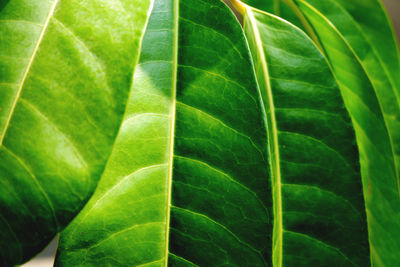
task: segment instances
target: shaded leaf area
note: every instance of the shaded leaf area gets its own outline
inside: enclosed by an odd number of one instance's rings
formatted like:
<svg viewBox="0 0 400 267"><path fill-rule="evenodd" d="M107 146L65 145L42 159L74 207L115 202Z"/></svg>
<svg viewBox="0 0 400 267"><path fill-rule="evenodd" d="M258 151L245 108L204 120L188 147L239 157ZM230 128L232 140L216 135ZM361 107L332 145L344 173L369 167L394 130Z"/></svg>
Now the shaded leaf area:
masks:
<svg viewBox="0 0 400 267"><path fill-rule="evenodd" d="M267 142L262 108L245 40L240 26L231 12L222 2L213 0L156 0L144 39L140 62L135 73L133 90L122 127L106 170L92 199L62 235L57 257L57 266L98 265L127 266L211 266L269 266L271 248L271 215L268 207L272 207L266 147Z"/></svg>
<svg viewBox="0 0 400 267"><path fill-rule="evenodd" d="M0 14L0 210L0 260L2 267L22 263L44 248L54 235L65 226L90 196L103 170L124 112L134 66L137 60L139 42L146 18L146 14L150 1L64 1L39 1L13 0L2 3Z"/></svg>
<svg viewBox="0 0 400 267"><path fill-rule="evenodd" d="M291 1L292 0L242 0L244 1L234 0L236 1L244 3L252 7L275 15L284 18L293 24L302 29L304 28L304 26L299 18L295 13L291 7L287 3Z"/></svg>
<svg viewBox="0 0 400 267"><path fill-rule="evenodd" d="M382 32L376 34L388 42L384 45L376 40L371 39L372 30L370 24L362 23L368 18L364 16L360 18L360 14L356 11L340 1L330 7L330 11L320 3L314 6L302 1L298 1L299 6L312 24L320 39L342 91L345 102L353 120L360 150L361 166L369 227L372 261L373 265L399 265L399 260L397 256L400 246L400 205L398 182L398 128L399 114L397 81L393 80L397 72L398 57L388 23L376 1L365 1L368 5L377 7L369 10L368 14L374 14L372 18L381 26ZM360 8L365 10L365 5L360 3ZM389 54L393 56L389 61ZM339 15L340 21L335 18Z"/></svg>
<svg viewBox="0 0 400 267"><path fill-rule="evenodd" d="M256 73L267 115L268 134L271 163L272 188L274 204L273 259L274 266L329 266L333 264L340 266L369 266L369 252L367 226L357 151L352 123L343 103L340 91L326 61L317 48L305 34L294 26L279 18L248 7L244 27L253 57Z"/></svg>

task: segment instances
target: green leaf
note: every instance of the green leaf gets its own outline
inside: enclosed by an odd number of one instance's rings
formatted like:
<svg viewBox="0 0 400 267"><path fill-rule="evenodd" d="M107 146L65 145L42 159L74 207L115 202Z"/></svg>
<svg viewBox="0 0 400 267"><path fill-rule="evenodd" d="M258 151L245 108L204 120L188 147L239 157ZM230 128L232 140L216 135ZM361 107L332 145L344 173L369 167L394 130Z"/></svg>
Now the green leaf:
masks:
<svg viewBox="0 0 400 267"><path fill-rule="evenodd" d="M286 20L303 29L304 26L299 17L295 14L291 8L287 3L288 0L242 0L244 1L240 1L254 8L256 8L269 13L272 14L285 18Z"/></svg>
<svg viewBox="0 0 400 267"><path fill-rule="evenodd" d="M242 30L231 12L222 2L213 0L156 0L144 39L140 62L135 73L133 90L126 116L106 170L92 199L61 236L57 260L59 266L95 265L128 266L163 266L167 261L171 265L195 266L200 265L267 266L271 248L271 205L265 130L259 95L252 71L252 66Z"/></svg>
<svg viewBox="0 0 400 267"><path fill-rule="evenodd" d="M361 62L375 87L383 87L382 83L389 88L385 90L393 90L398 102L400 90L400 61L399 50L397 44L397 39L391 26L390 20L384 8L381 0L356 0L352 1L340 0L325 0L321 1L311 0L306 0L332 23L343 36L350 45ZM387 92L389 97L394 94ZM398 108L398 104L393 106ZM385 89L376 89L379 91Z"/></svg>
<svg viewBox="0 0 400 267"><path fill-rule="evenodd" d="M397 85L399 80L398 59L398 54L389 25L377 1L367 1L363 4L359 4L361 10L365 10L365 4L376 8L375 13L368 9L368 14L372 14L372 19L377 22L382 32L374 35L382 37L386 43L371 39L371 23L365 25L366 16L360 18L358 11L348 9L350 5L335 1L309 1L297 1L299 6L313 26L328 57L343 94L344 100L354 122L360 152L361 164L368 219L372 261L373 265L397 266L400 262L397 254L400 249L400 194L399 190L400 122L399 89ZM393 60L388 60L391 53Z"/></svg>
<svg viewBox="0 0 400 267"><path fill-rule="evenodd" d="M273 244L273 266L330 266L333 262L338 266L369 266L369 252L367 226L357 152L352 124L343 104L339 89L326 61L317 48L304 33L287 22L275 16L247 7L245 12L244 27L254 61L255 70L266 112L271 167L274 219Z"/></svg>
<svg viewBox="0 0 400 267"><path fill-rule="evenodd" d="M341 266L369 264L369 252L364 203L353 128L338 87L324 58L305 34L290 24L270 15L249 9L245 15L245 28L252 52L259 88L256 83L243 33L234 17L222 3L212 0L157 0L155 4L144 39L140 62L135 73L133 91L124 121L105 172L93 197L61 236L56 266L95 265L150 266L180 265L189 266L251 266L288 265L303 266L322 265L336 262ZM267 170L271 168L272 182Z"/></svg>
<svg viewBox="0 0 400 267"><path fill-rule="evenodd" d="M68 1L46 0L36 1L13 0L1 1L0 14L0 178L0 262L3 267L24 262L42 249L71 219L90 196L105 166L105 162L109 155L124 112L134 67L138 56L139 44L146 18L146 14L150 1L84 1L72 0Z"/></svg>

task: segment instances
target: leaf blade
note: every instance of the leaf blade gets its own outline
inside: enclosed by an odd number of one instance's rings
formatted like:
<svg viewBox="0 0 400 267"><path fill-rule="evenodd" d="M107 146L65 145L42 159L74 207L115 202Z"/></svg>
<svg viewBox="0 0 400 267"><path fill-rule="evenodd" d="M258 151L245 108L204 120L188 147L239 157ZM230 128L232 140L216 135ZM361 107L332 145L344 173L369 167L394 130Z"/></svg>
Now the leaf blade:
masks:
<svg viewBox="0 0 400 267"><path fill-rule="evenodd" d="M169 247L165 246L165 225L152 235L149 233L140 237L151 245L140 244L135 248L128 247L131 241L126 241L122 235L116 239L123 251L134 249L136 253L128 253L107 249L107 245L88 251L85 264L116 261L98 256L105 252L127 265L146 264L167 257L171 263L184 263L194 265L203 265L211 262L222 264L226 262L239 265L267 265L264 254L268 254L268 212L266 207L268 183L265 155L263 121L258 111L257 90L252 73L247 71L251 66L240 27L228 9L220 2L196 0L197 1L156 1L146 34L139 66L136 71L134 92L127 113L142 116L143 120L134 127L126 128L129 116L125 120L119 138L109 165L93 199L63 235L57 259L58 264L69 265L82 261L86 244L94 244L108 232L116 232L140 221L162 221L170 230ZM151 187L160 194L158 205L148 199L142 207L134 206L133 201L147 197L135 193L139 186L125 186L120 195L109 202L128 204L120 206L116 215L103 218L100 212L104 209L112 213L113 205L94 205L95 201L114 184L118 184L123 172L130 173L135 164L142 166L155 163L168 165L155 177L148 177L147 196ZM179 47L177 71L176 123L174 141L171 222L168 226L165 212L168 206L168 170L171 125L168 120L171 115L173 66L172 61L173 33L171 24L174 20L175 5L179 2ZM142 114L157 113L161 111L164 115L157 126ZM146 145L146 149L140 149L141 140L152 137L156 139ZM128 213L132 208L139 214L154 213L153 217ZM124 234L132 240L138 240L138 233ZM129 154L117 152L119 146L122 151L132 151L127 159L123 159ZM106 231L96 230L101 228L95 223L100 220L99 225L105 225ZM161 36L160 27L167 30L167 34ZM144 132L141 137L134 132ZM79 232L84 232L86 236L80 236ZM140 163L147 160L152 163ZM124 222L119 219L129 218Z"/></svg>
<svg viewBox="0 0 400 267"><path fill-rule="evenodd" d="M369 228L372 264L395 264L398 260L390 251L395 250L399 245L395 237L399 235L397 223L399 197L398 190L396 144L396 121L396 117L390 118L386 112L388 103L384 101L386 92L391 89L394 94L395 87L388 85L388 79L383 85L370 77L377 77L377 74L369 75L372 66L368 66L356 56L360 53L353 49L353 43L349 43L346 38L327 18L311 5L301 1L300 6L313 24L324 46L343 93L345 102L354 122L357 135L357 140L360 151L361 164ZM389 108L396 108L396 96L390 100L391 104ZM355 73L351 81L345 72ZM382 72L378 67L377 73ZM382 241L385 235L385 242ZM380 67L378 62L376 66Z"/></svg>
<svg viewBox="0 0 400 267"><path fill-rule="evenodd" d="M361 180L358 168L357 155L354 148L354 134L338 88L327 63L313 43L299 30L281 19L247 6L247 13L244 26L255 64L256 73L267 115L267 121L277 120L276 126L269 124L268 133L276 142L269 142L272 165L276 165L282 170L279 176L272 171L274 192L274 233L273 262L275 266L290 265L299 265L303 266L328 264L333 258L343 266L368 264L368 243L363 199L361 194ZM279 155L276 151L271 143L279 143ZM328 232L333 232L342 237L338 239ZM343 236L349 237L349 243L342 240ZM359 217L351 214L356 209ZM259 65L269 65L269 69L261 67ZM331 218L332 214L336 215L338 220ZM332 176L331 169L338 175ZM358 245L349 245L352 241ZM263 82L268 78L271 82ZM279 160L273 159L278 156Z"/></svg>
<svg viewBox="0 0 400 267"><path fill-rule="evenodd" d="M0 201L2 222L1 263L7 266L24 262L42 249L52 238L76 213L93 191L111 148L125 104L134 63L148 3L144 0L129 16L116 12L133 7L125 4L109 9L109 2L101 7L88 0L83 9L78 1L43 1L31 2L22 0L6 1L0 11L0 24L9 25L0 28L0 79L1 93L0 102L1 140L0 152L1 194ZM133 26L129 23L134 20L138 23ZM118 61L120 66L111 66ZM103 28L98 27L101 21Z"/></svg>

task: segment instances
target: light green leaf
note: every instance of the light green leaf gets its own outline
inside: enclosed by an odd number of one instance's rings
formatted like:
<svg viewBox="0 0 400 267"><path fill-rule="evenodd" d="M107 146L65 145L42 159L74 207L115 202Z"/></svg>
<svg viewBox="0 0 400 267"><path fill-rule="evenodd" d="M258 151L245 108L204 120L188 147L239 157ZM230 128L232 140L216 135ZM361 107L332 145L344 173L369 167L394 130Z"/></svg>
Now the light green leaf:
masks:
<svg viewBox="0 0 400 267"><path fill-rule="evenodd" d="M376 13L369 11L374 20L380 22L382 33L377 35L386 40L387 44L378 47L380 41L370 40L371 28L363 24L359 17L347 11L348 5L342 5L341 1L320 1L312 5L304 1L298 1L299 6L313 26L323 46L342 91L343 96L354 123L360 152L361 164L368 219L372 261L373 265L397 266L400 262L398 252L400 248L400 197L399 188L400 122L399 89L396 85L400 76L394 77L398 71L398 55L393 38L387 31L391 32L387 21L379 20L382 10L376 8ZM388 60L388 53L392 53L392 61ZM377 1L364 1L370 5ZM359 3L361 9L366 6ZM329 2L329 8L325 6Z"/></svg>
<svg viewBox="0 0 400 267"><path fill-rule="evenodd" d="M137 61L140 39L144 27L149 1L43 0L39 1L19 0L1 1L0 12L0 261L1 266L9 266L24 262L43 248L55 234L65 226L90 196L103 170L124 112L134 67Z"/></svg>
<svg viewBox="0 0 400 267"><path fill-rule="evenodd" d="M203 266L231 265L236 266L267 266L271 248L271 205L265 130L259 95L253 74L249 55L242 30L231 12L221 1L209 0L156 0L144 39L140 62L135 72L134 85L127 113L107 168L92 199L66 230L62 233L57 260L57 266L165 266L168 260L168 265Z"/></svg>
<svg viewBox="0 0 400 267"><path fill-rule="evenodd" d="M267 116L267 123L271 167L274 219L273 244L273 266L329 266L333 263L338 266L369 266L369 252L367 227L358 158L352 124L343 104L339 89L325 59L309 38L301 31L282 19L254 9L250 7L246 7L244 28L254 60L255 70Z"/></svg>
<svg viewBox="0 0 400 267"><path fill-rule="evenodd" d="M117 265L126 266L221 266L271 266L273 261L276 266L284 265L307 266L336 262L343 266L369 263L369 256L365 212L354 133L338 87L323 56L308 38L297 28L272 16L249 9L245 17L245 28L252 52L259 88L254 80L254 71L240 26L226 7L217 0L157 0L155 4L144 39L140 63L136 69L132 94L125 119L106 170L92 199L61 236L56 266L69 266ZM270 167L272 175L272 182L267 171Z"/></svg>

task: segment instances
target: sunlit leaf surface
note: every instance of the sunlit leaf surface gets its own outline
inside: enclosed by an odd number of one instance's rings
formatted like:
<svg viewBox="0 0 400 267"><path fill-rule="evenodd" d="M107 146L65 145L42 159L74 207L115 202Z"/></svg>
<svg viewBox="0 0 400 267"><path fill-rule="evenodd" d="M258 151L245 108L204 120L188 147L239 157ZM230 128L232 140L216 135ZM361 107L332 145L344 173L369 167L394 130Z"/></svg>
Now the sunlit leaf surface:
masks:
<svg viewBox="0 0 400 267"><path fill-rule="evenodd" d="M55 233L62 229L83 205L92 192L103 170L124 112L134 67L137 61L139 43L150 1L102 1L11 0L1 1L0 10L0 266L9 266L23 262L38 252L51 240Z"/></svg>

